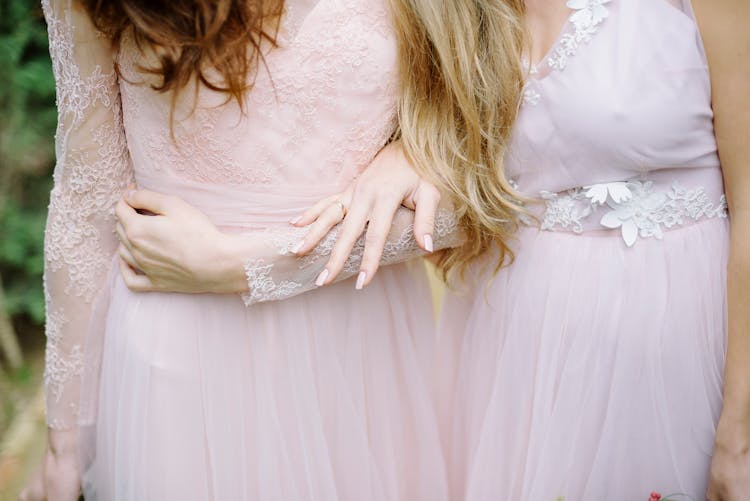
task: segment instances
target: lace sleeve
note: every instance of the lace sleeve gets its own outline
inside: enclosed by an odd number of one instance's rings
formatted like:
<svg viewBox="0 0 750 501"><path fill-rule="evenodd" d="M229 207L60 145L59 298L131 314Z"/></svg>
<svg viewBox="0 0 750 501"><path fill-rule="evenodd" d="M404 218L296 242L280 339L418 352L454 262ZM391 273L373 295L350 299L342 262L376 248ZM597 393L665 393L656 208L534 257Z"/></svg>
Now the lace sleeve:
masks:
<svg viewBox="0 0 750 501"><path fill-rule="evenodd" d="M258 238L261 249L254 257L246 262L245 267L249 291L242 295L247 306L260 302L285 299L315 288L315 281L327 262L338 236L338 227L333 229L309 255L302 257L296 257L293 252L294 247L303 239L307 230L303 228L287 228L267 231ZM417 245L413 232L414 211L402 208L397 211L381 260L382 265L396 264L421 256L425 252ZM451 211L441 209L437 214L433 238L435 251L458 246L464 241L456 215ZM358 241L337 280L342 280L358 274L364 251L365 239L364 234Z"/></svg>
<svg viewBox="0 0 750 501"><path fill-rule="evenodd" d="M56 136L56 163L45 236L45 286L47 317L47 341L45 371L48 426L57 429L68 429L76 426L80 394L84 344L95 298L102 288L117 245L114 229L114 206L127 185L132 182L132 171L123 129L118 83L109 41L96 31L84 10L72 0L41 0L48 27L51 55L57 90L58 124Z"/></svg>

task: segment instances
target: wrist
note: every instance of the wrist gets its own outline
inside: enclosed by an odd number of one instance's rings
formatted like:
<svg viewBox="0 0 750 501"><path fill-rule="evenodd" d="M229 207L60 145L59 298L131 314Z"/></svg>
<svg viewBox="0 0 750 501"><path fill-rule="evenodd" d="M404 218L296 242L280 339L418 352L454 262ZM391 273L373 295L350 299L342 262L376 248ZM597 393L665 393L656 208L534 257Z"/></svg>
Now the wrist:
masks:
<svg viewBox="0 0 750 501"><path fill-rule="evenodd" d="M720 417L720 423L725 423L733 427L742 427L747 428L749 434L750 432L750 413L745 406L736 405L735 403L725 400L722 409Z"/></svg>
<svg viewBox="0 0 750 501"><path fill-rule="evenodd" d="M211 264L213 268L209 273L212 285L212 293L242 293L247 291L247 281L245 271L245 261L250 252L248 239L242 235L228 234L221 234L216 243L218 252L215 262Z"/></svg>
<svg viewBox="0 0 750 501"><path fill-rule="evenodd" d="M744 421L750 423L750 387L743 382L739 384L735 381L726 373L725 378L722 406L722 418L727 418L733 421Z"/></svg>
<svg viewBox="0 0 750 501"><path fill-rule="evenodd" d="M56 456L77 455L78 447L78 432L77 428L63 430L48 428L48 446L51 453Z"/></svg>

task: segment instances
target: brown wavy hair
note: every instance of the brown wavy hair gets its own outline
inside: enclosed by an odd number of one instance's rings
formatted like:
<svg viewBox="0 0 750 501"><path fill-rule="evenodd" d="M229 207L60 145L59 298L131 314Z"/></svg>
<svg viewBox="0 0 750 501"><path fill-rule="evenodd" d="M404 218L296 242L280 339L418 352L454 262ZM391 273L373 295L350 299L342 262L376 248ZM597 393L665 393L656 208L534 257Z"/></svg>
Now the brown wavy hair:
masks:
<svg viewBox="0 0 750 501"><path fill-rule="evenodd" d="M118 49L125 33L131 34L139 48L151 50L157 57L157 64L139 69L156 76L159 82L152 86L159 92L173 91L173 98L192 81L197 81L215 91L225 92L242 106L246 91L252 86L253 76L263 61L261 45L269 43L275 46L279 24L284 8L284 0L79 0L87 12L96 28L111 39L114 48ZM209 71L220 78L209 76Z"/></svg>

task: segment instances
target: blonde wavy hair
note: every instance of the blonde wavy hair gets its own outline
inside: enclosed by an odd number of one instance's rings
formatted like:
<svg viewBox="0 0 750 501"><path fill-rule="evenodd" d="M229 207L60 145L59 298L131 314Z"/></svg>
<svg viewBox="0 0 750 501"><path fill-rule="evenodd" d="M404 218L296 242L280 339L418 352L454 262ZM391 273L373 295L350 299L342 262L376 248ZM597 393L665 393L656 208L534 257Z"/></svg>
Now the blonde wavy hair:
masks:
<svg viewBox="0 0 750 501"><path fill-rule="evenodd" d="M467 241L463 246L449 251L440 258L439 267L445 277L455 267L462 275L468 263L485 254L494 244L500 253L495 272L514 259L508 241L517 228L518 214L525 211L504 173L503 160L521 102L524 76L521 59L525 43L523 0L391 0L398 42L401 80L401 98L399 108L400 136L408 156L423 175L451 194Z"/></svg>

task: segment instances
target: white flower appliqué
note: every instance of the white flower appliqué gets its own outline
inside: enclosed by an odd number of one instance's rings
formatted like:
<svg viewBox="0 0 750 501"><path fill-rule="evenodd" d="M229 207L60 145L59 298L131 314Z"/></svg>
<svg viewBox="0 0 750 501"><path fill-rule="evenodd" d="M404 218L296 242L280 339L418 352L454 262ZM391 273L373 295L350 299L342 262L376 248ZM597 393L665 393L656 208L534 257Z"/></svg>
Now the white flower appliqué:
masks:
<svg viewBox="0 0 750 501"><path fill-rule="evenodd" d="M536 105L540 102L541 95L539 92L532 88L527 88L523 93L523 103L531 105Z"/></svg>
<svg viewBox="0 0 750 501"><path fill-rule="evenodd" d="M548 65L552 68L562 71L566 68L569 58L576 54L581 44L588 43L597 32L601 24L609 15L609 11L606 5L612 0L568 0L567 6L575 11L568 18L574 29L572 33L567 33L561 37L555 48L551 52L548 59Z"/></svg>
<svg viewBox="0 0 750 501"><path fill-rule="evenodd" d="M620 230L623 240L628 247L633 247L639 236L644 238L653 237L659 239L663 238L663 230L684 225L687 220L697 221L701 219L728 217L726 199L723 194L717 203L711 201L703 188L684 189L674 183L669 191L656 191L651 181L630 181L597 184L560 193L541 192L541 196L546 205L541 226L541 230L553 230L558 228L579 233L584 232L584 222L588 217L606 207L608 211L603 214L599 222L605 228Z"/></svg>
<svg viewBox="0 0 750 501"><path fill-rule="evenodd" d="M575 11L570 17L570 21L578 28L579 26L583 29L600 24L605 19L609 16L609 11L604 5L612 0L569 0L566 5Z"/></svg>
<svg viewBox="0 0 750 501"><path fill-rule="evenodd" d="M590 199L592 203L599 204L603 204L610 198L617 203L625 202L632 199L633 195L625 182L614 182L612 183L605 183L593 185L585 188L585 196Z"/></svg>
<svg viewBox="0 0 750 501"><path fill-rule="evenodd" d="M684 219L698 220L702 218L727 217L726 197L722 196L717 205L710 201L703 188L687 190L673 184L671 191L663 192L653 190L653 182L629 182L627 187L633 192L633 196L626 200L616 201L610 197L606 202L611 210L604 214L600 222L602 226L613 229L620 228L623 239L628 247L633 246L638 237L654 237L660 240L663 236L663 228L670 228L684 225Z"/></svg>

